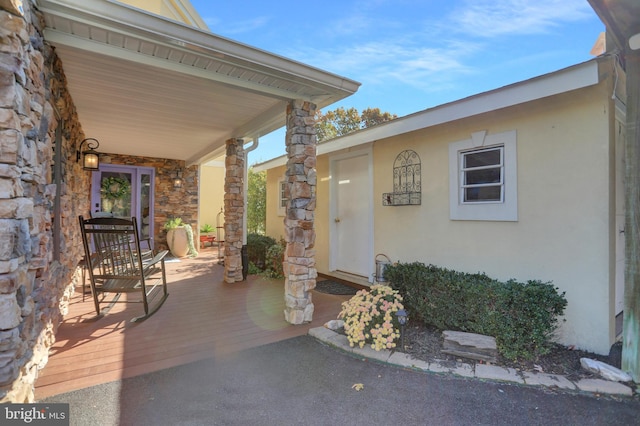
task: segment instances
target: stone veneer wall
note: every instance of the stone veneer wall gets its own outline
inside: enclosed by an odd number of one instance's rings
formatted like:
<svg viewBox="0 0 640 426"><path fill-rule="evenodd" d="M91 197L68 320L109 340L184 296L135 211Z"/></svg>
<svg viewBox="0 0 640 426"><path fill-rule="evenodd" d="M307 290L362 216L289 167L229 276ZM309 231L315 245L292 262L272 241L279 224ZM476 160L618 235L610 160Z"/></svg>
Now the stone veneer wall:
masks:
<svg viewBox="0 0 640 426"><path fill-rule="evenodd" d="M153 167L155 171L154 194L154 248L158 250L167 249L166 232L163 227L167 220L179 216L185 223L191 224L195 237L198 232L198 214L199 192L198 188L199 170L197 165L185 168L185 161L156 158L129 156L114 154L102 154L101 163L117 164L122 165L145 167ZM177 171L182 171L183 187L177 189L173 188L173 179ZM194 242L196 249L199 243Z"/></svg>
<svg viewBox="0 0 640 426"><path fill-rule="evenodd" d="M55 339L55 333L65 311L74 285L79 276L77 265L82 256L82 246L77 216L88 212L90 176L75 159L75 148L84 137L72 100L67 90L62 66L53 49L44 42L42 32L43 22L32 1L0 0L0 402L30 402L34 400L33 386L38 372L47 362L49 349ZM59 168L54 167L55 131L60 126ZM60 208L57 216L55 207L58 200ZM58 250L54 252L54 241L58 241Z"/></svg>
<svg viewBox="0 0 640 426"><path fill-rule="evenodd" d="M287 190L287 208L285 220L285 239L287 243L284 262L285 286L285 320L292 324L301 324L312 320L314 309L311 291L316 285L317 271L315 267L315 235L314 218L316 203L316 149L317 141L315 129L315 117L316 104L300 101L292 101L287 108L287 122L286 143L288 159L286 168Z"/></svg>
<svg viewBox="0 0 640 426"><path fill-rule="evenodd" d="M224 280L228 283L243 281L241 251L243 244L244 187L244 176L245 162L244 141L240 139L228 139L226 143L225 167L226 171L224 191L224 233L225 237L224 248Z"/></svg>

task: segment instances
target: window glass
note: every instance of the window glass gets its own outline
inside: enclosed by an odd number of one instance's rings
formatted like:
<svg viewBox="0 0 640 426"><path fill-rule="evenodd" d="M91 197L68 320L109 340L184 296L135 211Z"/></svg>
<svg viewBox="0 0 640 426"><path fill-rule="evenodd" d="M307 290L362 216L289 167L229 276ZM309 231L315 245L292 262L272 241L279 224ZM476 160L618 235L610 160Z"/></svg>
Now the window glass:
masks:
<svg viewBox="0 0 640 426"><path fill-rule="evenodd" d="M449 190L450 219L457 220L518 221L517 146L517 133L514 129L500 133L492 134L486 131L480 131L472 133L471 138L449 143Z"/></svg>
<svg viewBox="0 0 640 426"><path fill-rule="evenodd" d="M503 146L488 149L484 149L464 152L461 153L463 166L461 170L462 176L461 197L463 203L488 202L503 202L503 169L502 158Z"/></svg>

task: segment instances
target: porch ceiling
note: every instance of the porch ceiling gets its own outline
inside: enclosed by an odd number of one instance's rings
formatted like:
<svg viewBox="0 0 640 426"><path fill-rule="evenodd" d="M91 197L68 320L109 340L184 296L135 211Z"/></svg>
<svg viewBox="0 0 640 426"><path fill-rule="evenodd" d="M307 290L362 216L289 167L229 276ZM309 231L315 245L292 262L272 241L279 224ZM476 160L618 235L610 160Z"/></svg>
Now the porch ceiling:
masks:
<svg viewBox="0 0 640 426"><path fill-rule="evenodd" d="M359 86L357 82L160 17L116 2L95 0L38 0L38 6L45 16L45 40L54 47L61 61L85 136L100 140L99 152L176 159L192 164L209 160L223 153L225 141L232 137L254 138L262 136L284 125L286 103L293 99L309 100L322 108L355 93Z"/></svg>

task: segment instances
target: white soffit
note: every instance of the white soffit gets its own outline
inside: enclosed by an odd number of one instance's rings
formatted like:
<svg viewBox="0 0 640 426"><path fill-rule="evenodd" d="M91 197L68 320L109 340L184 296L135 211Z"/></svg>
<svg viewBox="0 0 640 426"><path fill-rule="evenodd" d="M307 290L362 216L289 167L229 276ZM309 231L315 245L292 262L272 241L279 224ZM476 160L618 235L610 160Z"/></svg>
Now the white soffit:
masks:
<svg viewBox="0 0 640 426"><path fill-rule="evenodd" d="M38 0L38 7L45 16L45 41L56 47L86 136L99 138L103 152L181 159L189 163L199 163L214 156L223 149L225 140L232 137L256 138L284 126L286 103L292 99L308 100L323 108L358 91L359 83L324 71L163 18L117 2L92 0Z"/></svg>

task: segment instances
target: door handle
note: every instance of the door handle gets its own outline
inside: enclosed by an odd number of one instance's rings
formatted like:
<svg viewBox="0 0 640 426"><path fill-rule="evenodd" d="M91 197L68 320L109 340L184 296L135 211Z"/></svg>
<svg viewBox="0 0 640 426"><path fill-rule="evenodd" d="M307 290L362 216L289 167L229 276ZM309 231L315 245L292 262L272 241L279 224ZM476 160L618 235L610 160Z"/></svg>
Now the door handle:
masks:
<svg viewBox="0 0 640 426"><path fill-rule="evenodd" d="M335 218L334 221L336 223L340 223L340 218Z"/></svg>

